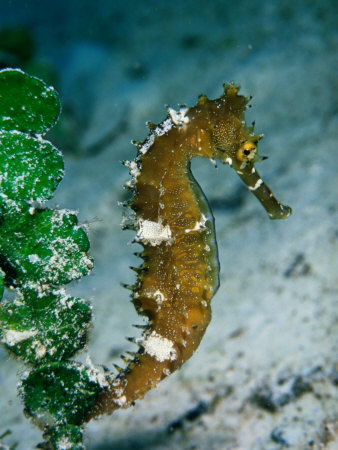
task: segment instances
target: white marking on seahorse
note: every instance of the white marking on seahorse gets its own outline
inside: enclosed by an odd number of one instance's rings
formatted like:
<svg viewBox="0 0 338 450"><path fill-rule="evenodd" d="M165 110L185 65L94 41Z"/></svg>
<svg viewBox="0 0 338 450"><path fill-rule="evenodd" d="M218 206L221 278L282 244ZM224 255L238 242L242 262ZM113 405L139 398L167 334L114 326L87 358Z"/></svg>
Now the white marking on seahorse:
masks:
<svg viewBox="0 0 338 450"><path fill-rule="evenodd" d="M263 183L263 180L262 179L258 179L255 185L253 186L248 186L248 189L252 191L254 191L258 189Z"/></svg>
<svg viewBox="0 0 338 450"><path fill-rule="evenodd" d="M153 246L156 246L164 242L170 243L172 235L169 225L163 226L161 222L155 222L147 220L138 219L138 223L139 229L136 236L135 240L143 242L145 244L149 244Z"/></svg>
<svg viewBox="0 0 338 450"><path fill-rule="evenodd" d="M146 353L154 357L157 361L162 362L167 360L174 361L177 357L177 353L175 349L172 341L164 337L154 331L142 341L142 344Z"/></svg>
<svg viewBox="0 0 338 450"><path fill-rule="evenodd" d="M206 215L205 217L203 213L201 219L201 220L195 224L194 228L190 229L186 229L185 232L186 233L192 232L195 231L204 230L206 228L205 225L207 220Z"/></svg>
<svg viewBox="0 0 338 450"><path fill-rule="evenodd" d="M168 111L170 116L172 120L175 125L183 125L189 123L189 117L185 115L188 112L189 108L183 107L178 111L177 111L172 108L168 108Z"/></svg>

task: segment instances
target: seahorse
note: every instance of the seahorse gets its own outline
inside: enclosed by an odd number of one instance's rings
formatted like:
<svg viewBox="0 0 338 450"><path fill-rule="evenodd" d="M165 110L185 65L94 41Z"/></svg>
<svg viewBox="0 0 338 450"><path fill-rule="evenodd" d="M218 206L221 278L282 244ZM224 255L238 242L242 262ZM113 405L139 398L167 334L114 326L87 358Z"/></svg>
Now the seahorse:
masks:
<svg viewBox="0 0 338 450"><path fill-rule="evenodd" d="M122 357L127 365L114 377L108 378L108 385L100 395L91 417L130 406L191 357L199 345L211 318L211 300L219 286L219 266L214 219L206 198L190 170L191 158L204 157L213 161L217 159L232 167L265 208L270 219L285 219L291 214L291 207L280 204L253 165L261 159L257 152L257 143L263 137L254 133L254 125L247 127L244 116L250 98L238 94L239 86L224 83L224 94L219 98L211 100L204 95L199 96L196 106L189 108L183 106L177 111L169 107L167 117L158 125L147 123L150 131L144 142L134 142L137 147L136 160L124 162L132 175L127 187L133 191L133 197L127 202L132 214L125 220L124 228L133 228L137 232L133 241L143 245L143 251L138 254L143 260L141 266L133 269L138 273L135 284L130 286L132 299L138 313L148 319L140 338L128 338L138 345L137 352Z"/></svg>

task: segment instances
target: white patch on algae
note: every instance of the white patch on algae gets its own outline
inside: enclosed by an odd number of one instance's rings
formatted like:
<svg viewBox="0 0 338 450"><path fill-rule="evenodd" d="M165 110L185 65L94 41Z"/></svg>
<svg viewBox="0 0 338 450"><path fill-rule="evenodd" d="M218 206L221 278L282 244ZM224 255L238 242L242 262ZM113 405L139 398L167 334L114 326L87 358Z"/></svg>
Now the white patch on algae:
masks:
<svg viewBox="0 0 338 450"><path fill-rule="evenodd" d="M24 331L10 330L6 330L4 334L2 340L2 342L10 346L13 346L34 336L37 334L37 331L29 331L31 330Z"/></svg>
<svg viewBox="0 0 338 450"><path fill-rule="evenodd" d="M35 353L37 358L42 358L46 355L47 349L41 342L35 341L34 341L32 345L34 348L35 346Z"/></svg>
<svg viewBox="0 0 338 450"><path fill-rule="evenodd" d="M40 257L36 254L30 254L32 255L28 255L29 262L33 264L38 262L40 261Z"/></svg>
<svg viewBox="0 0 338 450"><path fill-rule="evenodd" d="M89 354L87 354L86 359L86 365L88 366L87 370L87 374L90 380L94 382L99 384L100 386L104 388L109 386L108 382L104 374L99 368L94 365Z"/></svg>

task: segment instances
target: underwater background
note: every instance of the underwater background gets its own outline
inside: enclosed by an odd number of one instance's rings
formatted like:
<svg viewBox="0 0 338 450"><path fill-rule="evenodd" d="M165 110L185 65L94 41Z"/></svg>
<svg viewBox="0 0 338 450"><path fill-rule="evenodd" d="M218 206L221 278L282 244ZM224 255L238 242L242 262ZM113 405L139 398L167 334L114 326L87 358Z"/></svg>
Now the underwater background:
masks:
<svg viewBox="0 0 338 450"><path fill-rule="evenodd" d="M256 121L256 132L266 135L259 145L260 154L270 157L257 167L279 200L293 207L293 214L287 221L271 222L260 205L229 167L214 167L205 160L193 162L193 172L206 194L214 212L221 270L221 286L213 301L213 319L197 352L184 366L132 408L88 424L86 444L89 450L237 449L276 450L285 447L296 449L335 449L338 445L338 313L338 176L338 77L338 4L332 0L177 1L60 0L56 2L0 0L0 67L19 67L57 87L64 107L60 122L48 137L65 155L66 175L50 205L79 210L79 220L89 224L91 252L95 259L94 274L67 288L74 294L91 300L95 316L88 352L94 363L112 367L123 351L133 348L123 337L135 335L132 324L140 321L121 283L132 283L136 275L127 267L139 264L132 252L140 250L132 241L134 232L121 230L122 209L117 205L130 195L122 188L129 175L120 162L136 155L130 139L143 140L148 132L144 121L160 122L166 115L165 103L175 108L180 104L194 105L201 92L214 99L222 94L222 81L236 81L245 95L254 94L253 107L247 113L247 122ZM42 434L24 417L15 387L25 368L0 347L0 433L12 430L4 442L21 450L34 449ZM85 361L86 354L76 358Z"/></svg>

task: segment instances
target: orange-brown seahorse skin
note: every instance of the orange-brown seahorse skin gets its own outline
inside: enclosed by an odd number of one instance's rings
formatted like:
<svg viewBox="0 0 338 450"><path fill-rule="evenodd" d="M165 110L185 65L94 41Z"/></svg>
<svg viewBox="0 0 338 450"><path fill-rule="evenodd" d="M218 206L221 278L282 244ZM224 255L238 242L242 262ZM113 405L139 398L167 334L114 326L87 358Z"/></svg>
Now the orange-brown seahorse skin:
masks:
<svg viewBox="0 0 338 450"><path fill-rule="evenodd" d="M147 317L149 325L140 338L134 340L139 349L118 375L108 380L110 386L104 390L95 407L91 417L133 404L135 400L142 398L148 390L157 385L159 381L177 369L192 356L199 345L211 318L210 302L219 285L219 267L213 217L205 197L190 170L190 160L194 157L216 158L232 166L265 208L271 218L286 218L291 212L290 208L280 204L263 182L254 167L254 163L259 160L257 153L257 143L261 136L253 134L253 129L246 126L244 120L244 112L249 99L238 94L238 88L231 84L224 86L224 95L213 101L201 95L196 106L175 111L170 108L167 118L159 125L149 125L151 130L144 143L138 143L138 152L136 160L124 163L129 167L132 178L128 185L134 194L129 203L132 213L129 221L136 231L135 241L143 246L143 251L140 255L144 261L140 268L136 269L138 276L132 290L132 299L139 314Z"/></svg>

